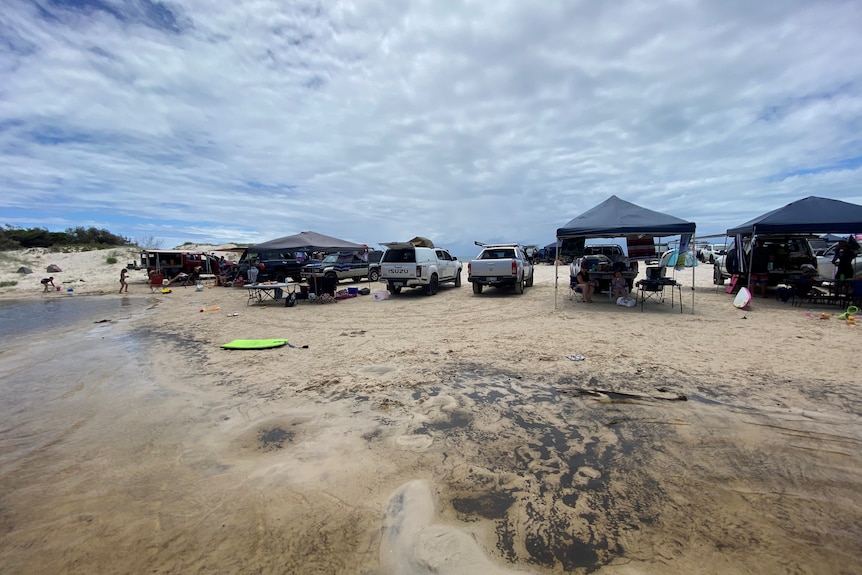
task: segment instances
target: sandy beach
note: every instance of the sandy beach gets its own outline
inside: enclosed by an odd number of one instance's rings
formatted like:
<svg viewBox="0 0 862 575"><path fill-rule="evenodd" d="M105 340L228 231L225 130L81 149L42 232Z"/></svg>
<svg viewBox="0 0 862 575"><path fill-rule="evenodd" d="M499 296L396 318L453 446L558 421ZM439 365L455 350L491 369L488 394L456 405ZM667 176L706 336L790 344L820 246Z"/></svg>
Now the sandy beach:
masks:
<svg viewBox="0 0 862 575"><path fill-rule="evenodd" d="M366 295L329 304L250 305L242 288L172 286L171 294L151 293L142 271L131 271L129 297L117 294L120 267L136 259L133 249L109 266L103 252L40 255L39 262L61 266L62 291L41 294L41 268L24 280L5 264L0 279L20 283L0 290L0 298L146 297L147 311L79 327L60 343L42 335L5 343L0 359L4 423L0 435L0 526L3 572L307 573L585 573L622 574L699 573L852 573L862 557L862 464L862 393L857 362L862 332L836 319L838 308L807 309L756 297L749 310L736 310L724 290L712 285L712 266L699 265L693 290L690 268L681 272L683 313L668 301L625 309L598 295L593 305L569 300L567 269L550 266L537 266L535 285L520 296L492 289L475 296L465 280L461 288L445 286L433 298L410 290L383 302ZM237 339L284 338L292 345L269 350L227 351L220 344Z"/></svg>

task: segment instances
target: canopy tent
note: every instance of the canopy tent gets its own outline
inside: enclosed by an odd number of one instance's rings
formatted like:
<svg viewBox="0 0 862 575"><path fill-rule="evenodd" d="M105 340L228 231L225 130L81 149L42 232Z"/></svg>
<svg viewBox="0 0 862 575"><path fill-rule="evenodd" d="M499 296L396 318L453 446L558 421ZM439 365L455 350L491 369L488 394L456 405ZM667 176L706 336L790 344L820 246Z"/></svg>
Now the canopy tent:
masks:
<svg viewBox="0 0 862 575"><path fill-rule="evenodd" d="M742 237L760 234L826 234L830 233L852 235L862 232L862 206L838 200L813 196L809 196L766 213L740 225L727 230L727 235L735 237L736 257L741 264L739 272L745 273L750 267L751 262L745 259ZM753 256L753 249L749 259Z"/></svg>
<svg viewBox="0 0 862 575"><path fill-rule="evenodd" d="M342 250L357 250L368 249L365 245L351 242L311 231L306 231L293 235L275 239L246 248L250 251L276 250L303 251L307 252L311 251L332 252Z"/></svg>
<svg viewBox="0 0 862 575"><path fill-rule="evenodd" d="M757 217L743 224L727 230L727 236L779 233L820 234L824 233L845 234L854 234L862 232L862 206L834 199L809 196Z"/></svg>
<svg viewBox="0 0 862 575"><path fill-rule="evenodd" d="M613 195L606 200L576 217L557 230L558 241L564 246L561 251L565 253L566 240L574 240L577 245L582 246L586 238L642 237L647 236L655 237L680 236L680 251L686 251L696 228L696 224L670 215L645 208L624 200ZM555 302L557 290L558 280L555 280ZM694 275L694 266L691 271Z"/></svg>
<svg viewBox="0 0 862 575"><path fill-rule="evenodd" d="M647 209L619 198L613 195L600 204L576 217L557 230L557 237L561 239L576 237L621 237L629 235L649 235L658 236L693 235L695 230L695 224L667 214Z"/></svg>

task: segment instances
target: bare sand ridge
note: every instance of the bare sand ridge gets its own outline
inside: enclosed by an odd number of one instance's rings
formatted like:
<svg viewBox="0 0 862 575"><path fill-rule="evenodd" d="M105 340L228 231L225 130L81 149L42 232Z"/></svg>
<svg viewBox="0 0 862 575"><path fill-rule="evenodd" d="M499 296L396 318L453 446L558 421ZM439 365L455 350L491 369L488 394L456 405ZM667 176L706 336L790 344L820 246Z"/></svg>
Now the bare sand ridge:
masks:
<svg viewBox="0 0 862 575"><path fill-rule="evenodd" d="M367 296L326 304L248 306L243 289L179 287L163 296L132 276L131 293L154 299L150 314L89 328L81 341L62 345L43 339L7 346L0 358L0 376L26 404L26 381L57 379L58 390L36 407L14 404L3 413L0 525L4 563L19 572L503 573L852 573L862 557L860 381L857 362L861 332L833 318L820 320L779 301L755 299L749 311L735 310L728 295L712 286L710 265L700 266L692 315L690 269L682 274L684 311L648 301L645 311L616 306L599 297L590 305L569 301L567 269L561 269L556 310L553 266L539 266L535 284L521 296L492 290L475 297L466 282L430 298L413 291L380 303ZM256 351L225 351L217 346L234 338L286 338L295 346Z"/></svg>

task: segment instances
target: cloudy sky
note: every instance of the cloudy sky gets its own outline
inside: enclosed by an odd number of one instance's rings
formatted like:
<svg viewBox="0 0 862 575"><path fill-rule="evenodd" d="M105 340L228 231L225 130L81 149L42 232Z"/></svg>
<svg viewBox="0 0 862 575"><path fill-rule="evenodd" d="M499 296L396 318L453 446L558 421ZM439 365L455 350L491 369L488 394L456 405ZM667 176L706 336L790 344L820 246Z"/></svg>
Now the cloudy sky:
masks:
<svg viewBox="0 0 862 575"><path fill-rule="evenodd" d="M0 0L0 224L61 230L79 225L100 227L133 239L161 238L167 248L186 242L254 242L311 230L367 244L426 236L460 254L476 240L549 244L557 228L611 195L697 223L699 235L715 233L810 194L862 204L862 1L638 0L604 1L440 0L253 0Z"/></svg>

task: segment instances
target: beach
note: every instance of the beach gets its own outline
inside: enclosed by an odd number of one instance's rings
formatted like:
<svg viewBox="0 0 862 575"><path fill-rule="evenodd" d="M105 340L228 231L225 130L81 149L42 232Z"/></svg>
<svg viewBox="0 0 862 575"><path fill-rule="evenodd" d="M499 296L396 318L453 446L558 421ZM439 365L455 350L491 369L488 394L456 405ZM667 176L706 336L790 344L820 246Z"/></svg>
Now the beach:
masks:
<svg viewBox="0 0 862 575"><path fill-rule="evenodd" d="M307 573L585 573L622 574L697 573L852 573L862 556L861 502L862 390L857 362L862 333L837 319L838 308L803 309L772 299L754 299L749 310L734 309L731 295L713 285L710 265L679 271L683 301L646 302L644 309L619 307L600 294L592 305L569 300L568 269L537 265L535 284L521 295L491 289L475 296L466 281L430 297L409 290L382 302L365 295L328 304L250 305L244 288L172 286L171 293L151 292L142 270L131 270L129 296L116 294L124 253L114 266L89 252L54 256L63 270L61 291L41 294L41 271L0 294L4 298L146 298L143 312L85 319L60 334L33 334L4 343L0 364L4 424L0 436L0 527L4 572ZM291 346L260 350L221 350L230 339L286 338Z"/></svg>

